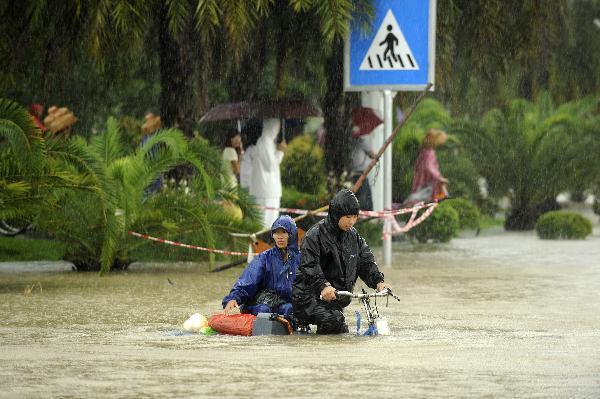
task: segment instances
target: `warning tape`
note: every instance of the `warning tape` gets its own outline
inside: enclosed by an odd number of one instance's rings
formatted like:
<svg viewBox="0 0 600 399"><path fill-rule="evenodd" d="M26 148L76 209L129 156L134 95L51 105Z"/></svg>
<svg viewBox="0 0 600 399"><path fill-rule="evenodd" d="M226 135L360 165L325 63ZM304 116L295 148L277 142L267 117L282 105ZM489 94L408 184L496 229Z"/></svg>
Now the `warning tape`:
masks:
<svg viewBox="0 0 600 399"><path fill-rule="evenodd" d="M250 254L253 255L258 255L258 253L239 252L233 251L228 251L209 248L187 244L182 243L159 238L150 236L145 234L138 233L133 231L129 231L128 233L133 236L146 239L153 241L175 246L197 250L212 253L222 254L226 255L247 256Z"/></svg>
<svg viewBox="0 0 600 399"><path fill-rule="evenodd" d="M360 211L360 214L365 217L371 217L386 218L383 229L382 238L385 239L391 235L406 232L419 224L432 214L433 210L437 207L438 203L434 202L425 204L421 203L415 204L413 207L390 211ZM174 246L218 254L240 256L257 255L259 253L230 251L204 247L172 241L132 231L127 232L133 236ZM280 208L262 207L263 209L278 210L281 212L304 214L310 213L310 211L300 209L288 208ZM405 226L399 226L395 220L394 216L407 213L412 212L410 219ZM418 217L420 218L416 218L418 211L424 208L429 208ZM314 214L320 216L327 216L326 211ZM389 230L391 225L391 233Z"/></svg>
<svg viewBox="0 0 600 399"><path fill-rule="evenodd" d="M416 217L418 210L424 208L422 207L418 208L413 211L411 216L407 223L403 226L399 226L395 219L392 215L387 216L384 226L382 237L383 241L391 236L389 235L393 235L407 232L421 223L431 215L436 207L439 206L437 202L433 203L427 204L428 209L424 212L417 218Z"/></svg>
<svg viewBox="0 0 600 399"><path fill-rule="evenodd" d="M438 202L426 203L421 202L409 207L395 210L373 211L368 211L360 210L359 215L364 217L379 218L386 218L390 216L394 216L417 211L421 209L430 207ZM314 213L309 210L293 208L282 208L263 206L256 205L256 207L265 210L277 211L287 213L301 215L311 214L322 217L326 217L329 213L323 212Z"/></svg>

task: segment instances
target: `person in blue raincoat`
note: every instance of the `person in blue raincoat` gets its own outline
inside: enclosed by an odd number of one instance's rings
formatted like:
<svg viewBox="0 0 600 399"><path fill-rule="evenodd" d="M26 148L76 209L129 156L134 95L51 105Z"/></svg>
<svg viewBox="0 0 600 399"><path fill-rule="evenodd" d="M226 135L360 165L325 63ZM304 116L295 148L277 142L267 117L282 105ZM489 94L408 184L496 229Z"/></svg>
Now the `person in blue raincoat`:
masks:
<svg viewBox="0 0 600 399"><path fill-rule="evenodd" d="M275 243L274 247L261 253L253 259L236 282L228 295L224 297L222 303L225 314L233 314L238 309L243 313L248 313L256 315L260 313L277 313L291 320L292 308L291 300L292 286L301 257L298 247L297 227L293 219L287 215L282 215L275 220L271 227L271 234Z"/></svg>

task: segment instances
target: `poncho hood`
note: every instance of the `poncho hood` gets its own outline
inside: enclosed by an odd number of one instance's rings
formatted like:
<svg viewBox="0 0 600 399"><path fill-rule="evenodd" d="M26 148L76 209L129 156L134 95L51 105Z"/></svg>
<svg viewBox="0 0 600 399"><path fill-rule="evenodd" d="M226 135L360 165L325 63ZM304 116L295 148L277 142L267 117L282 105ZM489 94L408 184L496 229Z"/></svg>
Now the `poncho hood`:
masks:
<svg viewBox="0 0 600 399"><path fill-rule="evenodd" d="M353 192L347 189L341 189L334 197L331 201L329 207L327 222L333 226L337 227L339 230L338 223L340 218L347 215L358 215L360 208L358 200Z"/></svg>
<svg viewBox="0 0 600 399"><path fill-rule="evenodd" d="M286 215L280 215L271 226L271 236L276 229L281 228L285 230L289 235L288 245L288 249L298 250L298 238L297 227L294 220L290 216Z"/></svg>

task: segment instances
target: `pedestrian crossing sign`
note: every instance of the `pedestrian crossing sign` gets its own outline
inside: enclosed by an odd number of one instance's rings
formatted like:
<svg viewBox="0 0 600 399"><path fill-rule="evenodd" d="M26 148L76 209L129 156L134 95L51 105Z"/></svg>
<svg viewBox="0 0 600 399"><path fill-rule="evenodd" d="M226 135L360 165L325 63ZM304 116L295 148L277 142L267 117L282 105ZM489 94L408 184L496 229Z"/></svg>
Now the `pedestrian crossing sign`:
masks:
<svg viewBox="0 0 600 399"><path fill-rule="evenodd" d="M381 25L361 63L360 70L418 70L419 68L415 61L414 57L391 10L388 11Z"/></svg>
<svg viewBox="0 0 600 399"><path fill-rule="evenodd" d="M429 83L434 83L435 50L435 20L436 0L375 0L375 16L370 30L366 31L360 28L357 23L352 23L350 33L345 45L345 91L391 90L410 91L422 90Z"/></svg>

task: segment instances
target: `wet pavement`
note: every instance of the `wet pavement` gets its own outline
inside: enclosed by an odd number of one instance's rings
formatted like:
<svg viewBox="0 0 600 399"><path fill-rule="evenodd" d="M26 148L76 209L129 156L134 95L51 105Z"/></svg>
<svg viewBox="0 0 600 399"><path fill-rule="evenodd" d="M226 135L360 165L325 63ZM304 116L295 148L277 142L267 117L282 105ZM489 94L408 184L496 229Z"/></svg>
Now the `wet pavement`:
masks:
<svg viewBox="0 0 600 399"><path fill-rule="evenodd" d="M359 337L355 335L327 336L248 337L181 335L181 324L194 312L210 314L219 310L220 300L240 272L238 268L219 273L207 273L207 265L190 263L154 265L133 264L129 271L100 278L96 274L71 272L68 264L0 264L0 397L227 397L311 397L346 398L350 397L471 398L491 397L600 398L600 235L598 230L584 241L542 241L532 233L488 233L476 238L468 233L446 245L394 243L394 266L383 270L403 302L377 303L381 314L386 316L392 332L391 336ZM352 332L357 304L352 303L346 313Z"/></svg>

